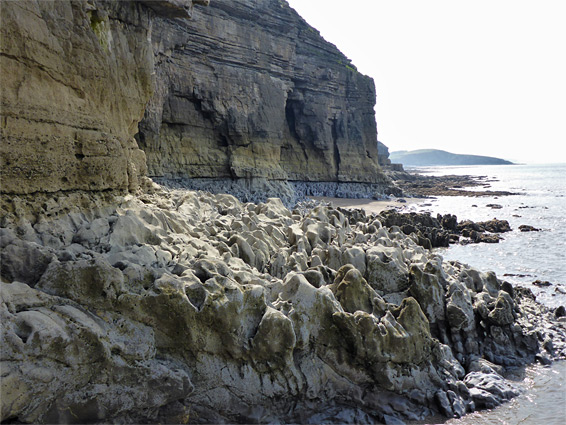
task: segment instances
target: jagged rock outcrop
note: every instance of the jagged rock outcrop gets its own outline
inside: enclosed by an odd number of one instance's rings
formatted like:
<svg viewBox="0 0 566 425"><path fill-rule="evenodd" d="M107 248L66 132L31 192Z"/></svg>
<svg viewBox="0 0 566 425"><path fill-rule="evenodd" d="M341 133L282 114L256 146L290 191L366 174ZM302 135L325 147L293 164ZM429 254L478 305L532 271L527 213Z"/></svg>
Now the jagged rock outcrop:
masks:
<svg viewBox="0 0 566 425"><path fill-rule="evenodd" d="M386 210L381 212L379 216L385 226L398 226L401 231L407 235L414 234L418 244L426 248L447 247L452 243L466 244L471 243L497 243L503 239L499 234L512 231L507 220L492 219L484 222L474 222L469 220L457 221L457 216L450 214L437 214L436 219L428 213L400 213L394 210Z"/></svg>
<svg viewBox="0 0 566 425"><path fill-rule="evenodd" d="M140 126L139 143L147 156L149 175L184 180L188 185L208 189L234 190L241 178L259 192L262 187L273 195L275 187L262 183L269 179L284 187L284 181L366 183L362 191L367 197L384 191L388 181L381 172L378 164L377 137L374 114L375 90L372 80L356 71L348 59L303 20L282 0L234 0L229 2L212 2L209 7L195 10L194 20L172 23L168 20L159 20L154 28L153 41L157 59L156 74L157 87ZM340 184L319 185L312 188L321 192L340 192ZM294 191L309 192L309 184L291 186ZM214 185L207 185L207 179L214 179Z"/></svg>
<svg viewBox="0 0 566 425"><path fill-rule="evenodd" d="M391 165L391 161L389 158L389 151L388 147L381 142L378 141L378 161L381 166L387 166Z"/></svg>
<svg viewBox="0 0 566 425"><path fill-rule="evenodd" d="M457 417L479 407L493 407L518 393L503 377L504 368L566 355L564 322L535 302L530 294L501 281L492 273L484 273L455 262L446 262L395 227L385 228L376 216L357 211L349 216L326 205L288 211L277 198L262 204L242 204L231 195L211 195L187 191L167 191L155 186L154 192L117 201L118 205L66 212L77 203L73 195L60 197L57 205L23 203L0 231L1 265L1 419L29 423L156 422L165 423L282 422L305 423L392 423L395 419L417 420L434 413Z"/></svg>

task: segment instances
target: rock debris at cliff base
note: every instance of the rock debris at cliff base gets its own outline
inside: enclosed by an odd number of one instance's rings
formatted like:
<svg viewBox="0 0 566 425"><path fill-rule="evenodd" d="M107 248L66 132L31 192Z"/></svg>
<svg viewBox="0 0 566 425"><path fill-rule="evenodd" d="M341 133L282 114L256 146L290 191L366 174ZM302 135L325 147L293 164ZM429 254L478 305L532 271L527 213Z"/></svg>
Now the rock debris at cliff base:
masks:
<svg viewBox="0 0 566 425"><path fill-rule="evenodd" d="M243 204L232 196L179 190L165 190L156 185L149 193L106 202L92 197L90 206L65 212L67 201L76 206L76 199L61 195L56 206L46 204L33 212L22 198L5 216L1 230L2 322L2 419L27 423L142 422L180 423L287 422L391 423L396 419L417 420L438 412L451 418L476 409L493 407L517 394L515 386L503 378L506 369L566 355L564 320L553 316L525 290L457 262L447 262L396 227L385 228L377 217L358 210L345 212L323 205L290 211L276 198L261 204Z"/></svg>

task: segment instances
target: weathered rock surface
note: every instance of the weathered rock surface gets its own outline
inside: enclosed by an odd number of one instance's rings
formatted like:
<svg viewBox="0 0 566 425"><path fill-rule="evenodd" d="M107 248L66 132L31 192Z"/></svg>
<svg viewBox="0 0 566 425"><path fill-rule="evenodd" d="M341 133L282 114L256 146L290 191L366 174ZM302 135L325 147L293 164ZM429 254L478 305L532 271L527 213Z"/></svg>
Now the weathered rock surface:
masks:
<svg viewBox="0 0 566 425"><path fill-rule="evenodd" d="M151 175L211 181L222 190L227 184L255 199L278 193L292 201L297 192L379 194L387 182L379 171L373 107L373 82L355 71L346 59L282 2L273 0L218 2L208 9L191 9L196 0L123 1L2 2L1 178L4 196L0 201L1 421L29 423L207 423L238 422L363 423L419 420L433 412L455 417L479 407L491 407L516 394L502 377L506 368L566 355L564 321L537 303L529 292L456 262L444 263L442 258L419 245L424 241L408 228L382 226L383 218L321 205L289 211L278 198L259 204L243 204L231 195L216 195L144 185L146 192L121 198L116 190L137 189L146 170L145 149ZM455 217L442 217L441 226L457 230ZM133 137L143 116L138 145Z"/></svg>
<svg viewBox="0 0 566 425"><path fill-rule="evenodd" d="M58 211L46 203L15 206L0 230L2 252L0 317L3 323L0 354L2 376L1 419L27 423L96 422L308 422L373 423L416 420L436 412L455 417L480 407L492 407L517 393L502 376L506 367L565 356L565 325L550 311L537 304L529 292L501 281L492 273L484 273L455 262L444 263L441 257L417 245L415 235L405 235L398 227L384 228L378 218L359 211L344 212L324 205L288 211L277 198L258 205L241 203L232 196L183 191L165 191L156 186L151 193L124 199L114 207L94 198L93 208L67 210L78 201L74 195L58 197Z"/></svg>

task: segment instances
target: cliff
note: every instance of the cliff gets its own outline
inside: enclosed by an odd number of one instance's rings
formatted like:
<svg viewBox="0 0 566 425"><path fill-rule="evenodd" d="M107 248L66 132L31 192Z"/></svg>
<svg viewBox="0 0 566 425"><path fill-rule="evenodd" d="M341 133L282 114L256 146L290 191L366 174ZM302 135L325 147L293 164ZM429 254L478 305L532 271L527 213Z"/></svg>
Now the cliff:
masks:
<svg viewBox="0 0 566 425"><path fill-rule="evenodd" d="M296 188L286 181L335 183L360 183L361 195L370 196L387 190L388 181L379 170L374 112L375 92L373 81L357 72L348 59L310 27L286 3L277 0L214 2L208 7L193 8L190 0L129 2L85 1L75 2L10 2L2 4L2 68L3 72L1 173L3 192L15 194L80 190L136 189L144 175L180 179L187 185L200 183L194 178L214 179L214 186L221 191L223 183L273 188L272 193L292 201Z"/></svg>
<svg viewBox="0 0 566 425"><path fill-rule="evenodd" d="M372 80L356 71L350 61L283 2L276 0L253 2L237 0L229 2L212 2L209 7L196 9L194 19L173 24L161 19L155 29L153 40L157 60L156 73L157 88L140 125L139 145L146 152L150 176L181 180L186 185L215 189L207 179L212 179L216 190L228 182L231 188L239 182L253 183L260 189L268 181L279 183L279 192L285 192L285 181L346 183L355 182L379 184L372 189L366 185L361 190L367 195L385 188L388 182L378 167L377 137L374 114L375 90Z"/></svg>
<svg viewBox="0 0 566 425"><path fill-rule="evenodd" d="M139 184L138 177L146 173L145 157L133 138L151 92L152 52L146 41L150 30L150 9L136 3L23 1L19 2L2 2L1 50L0 65L2 70L1 119L2 143L0 148L2 192L16 194L78 189L94 191L135 188Z"/></svg>

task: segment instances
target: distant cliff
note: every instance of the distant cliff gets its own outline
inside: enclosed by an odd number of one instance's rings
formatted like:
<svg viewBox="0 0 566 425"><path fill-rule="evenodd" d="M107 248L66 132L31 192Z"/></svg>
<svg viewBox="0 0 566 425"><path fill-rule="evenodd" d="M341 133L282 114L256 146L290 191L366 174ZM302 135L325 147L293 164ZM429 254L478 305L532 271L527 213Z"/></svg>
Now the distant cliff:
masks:
<svg viewBox="0 0 566 425"><path fill-rule="evenodd" d="M455 154L441 150L429 149L425 150L403 151L395 151L390 154L390 160L396 162L401 163L405 166L437 166L446 165L450 166L463 165L508 165L513 163L500 158L485 156L471 155Z"/></svg>
<svg viewBox="0 0 566 425"><path fill-rule="evenodd" d="M192 0L124 2L86 1L69 2L8 2L2 4L2 145L0 153L3 192L16 194L76 190L136 189L148 169L149 176L181 180L184 184L209 182L218 190L228 189L226 182L293 198L293 191L346 192L366 197L387 190L389 183L379 169L374 111L375 91L372 79L357 72L352 63L282 0L212 2L210 7L193 8Z"/></svg>

